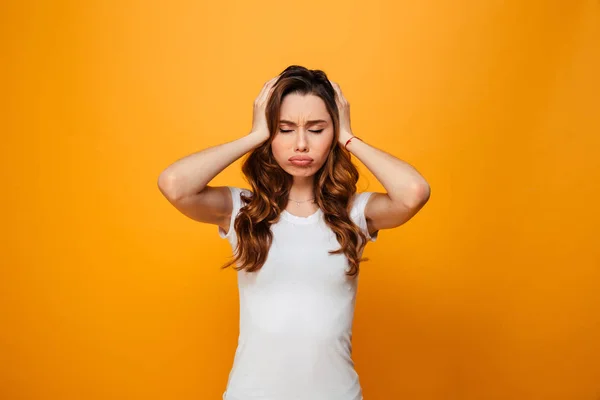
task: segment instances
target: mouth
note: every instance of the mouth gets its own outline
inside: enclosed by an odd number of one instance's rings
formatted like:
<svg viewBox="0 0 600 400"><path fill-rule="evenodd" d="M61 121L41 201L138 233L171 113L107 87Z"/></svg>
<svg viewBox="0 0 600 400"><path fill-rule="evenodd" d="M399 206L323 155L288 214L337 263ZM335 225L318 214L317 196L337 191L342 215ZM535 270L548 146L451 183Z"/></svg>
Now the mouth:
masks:
<svg viewBox="0 0 600 400"><path fill-rule="evenodd" d="M311 158L307 156L295 156L290 158L289 159L290 163L297 166L307 166L311 164L314 160Z"/></svg>
<svg viewBox="0 0 600 400"><path fill-rule="evenodd" d="M309 165L314 161L310 160L299 160L295 159L297 160L290 160L291 164L298 166L307 166Z"/></svg>

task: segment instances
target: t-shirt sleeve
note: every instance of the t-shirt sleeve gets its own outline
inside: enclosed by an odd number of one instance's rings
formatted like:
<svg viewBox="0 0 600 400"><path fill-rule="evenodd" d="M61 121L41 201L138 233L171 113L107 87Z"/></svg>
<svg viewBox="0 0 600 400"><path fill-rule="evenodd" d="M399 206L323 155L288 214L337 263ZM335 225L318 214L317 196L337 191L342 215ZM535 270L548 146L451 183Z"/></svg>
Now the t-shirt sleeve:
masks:
<svg viewBox="0 0 600 400"><path fill-rule="evenodd" d="M228 186L231 193L232 199L232 211L228 230L226 234L220 226L218 226L218 233L221 238L226 239L230 241L235 237L234 228L234 223L238 213L241 208L242 204L241 196L243 189L236 187L232 186Z"/></svg>
<svg viewBox="0 0 600 400"><path fill-rule="evenodd" d="M370 198L375 192L361 192L355 194L355 197L350 214L352 219L356 223L366 236L368 241L375 242L378 237L379 231L374 232L371 236L369 233L367 223L365 215L365 209L368 202Z"/></svg>

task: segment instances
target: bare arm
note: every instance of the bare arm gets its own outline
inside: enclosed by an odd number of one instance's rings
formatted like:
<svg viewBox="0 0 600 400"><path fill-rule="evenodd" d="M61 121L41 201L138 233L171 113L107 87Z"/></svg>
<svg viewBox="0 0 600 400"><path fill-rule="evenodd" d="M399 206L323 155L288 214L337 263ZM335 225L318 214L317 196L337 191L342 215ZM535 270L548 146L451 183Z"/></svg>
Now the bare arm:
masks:
<svg viewBox="0 0 600 400"><path fill-rule="evenodd" d="M374 193L367 204L365 210L368 229L371 234L381 229L388 229L397 227L409 221L428 201L430 197L430 187L428 182L413 166L382 150L376 148L360 140L352 140L346 148L354 155L370 170L384 187L387 193ZM338 84L332 81L333 86L336 91L338 105L340 112L340 133L339 140L342 147L353 135L350 127L349 104L343 95Z"/></svg>
<svg viewBox="0 0 600 400"><path fill-rule="evenodd" d="M213 178L246 153L261 144L264 140L257 134L252 132L236 140L208 148L191 154L176 161L167 167L160 175L158 181L159 190L170 200L177 201L183 198L199 194Z"/></svg>
<svg viewBox="0 0 600 400"><path fill-rule="evenodd" d="M269 134L266 122L265 111L266 102L276 78L266 82L254 105L254 115L253 128L250 133L236 140L208 148L191 154L176 161L170 165L159 175L158 182L159 189L169 202L185 215L197 221L219 225L227 232L231 215L232 204L231 193L226 186L214 187L207 185L213 178L246 153L258 146L269 138Z"/></svg>
<svg viewBox="0 0 600 400"><path fill-rule="evenodd" d="M212 187L207 184L223 170L246 153L264 141L260 135L253 132L239 139L202 150L180 159L170 165L158 176L158 188L171 204L185 215L197 221L219 225L227 232L232 206L232 201L229 189L224 186Z"/></svg>
<svg viewBox="0 0 600 400"><path fill-rule="evenodd" d="M413 166L402 160L361 140L352 140L347 149L363 162L367 167L383 185L387 193L374 193L369 200L365 209L365 215L370 234L381 229L389 229L397 227L405 223L415 216L422 207L428 202L430 195L430 188L428 183L425 179Z"/></svg>

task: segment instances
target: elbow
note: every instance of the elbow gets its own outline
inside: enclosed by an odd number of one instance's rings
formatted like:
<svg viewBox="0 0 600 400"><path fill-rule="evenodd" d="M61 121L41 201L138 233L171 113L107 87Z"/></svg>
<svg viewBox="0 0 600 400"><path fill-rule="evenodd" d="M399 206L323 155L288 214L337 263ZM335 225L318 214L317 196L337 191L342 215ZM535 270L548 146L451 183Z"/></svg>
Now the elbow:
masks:
<svg viewBox="0 0 600 400"><path fill-rule="evenodd" d="M157 185L160 191L168 200L173 202L177 200L179 195L177 189L178 185L177 183L177 179L174 175L164 172L159 175L157 182Z"/></svg>
<svg viewBox="0 0 600 400"><path fill-rule="evenodd" d="M429 200L431 194L431 190L429 185L426 181L421 183L417 184L413 188L411 197L406 202L405 206L411 209L419 209L423 207Z"/></svg>
<svg viewBox="0 0 600 400"><path fill-rule="evenodd" d="M425 182L422 186L421 184L420 192L421 196L421 200L423 204L427 203L430 197L431 193L431 189L429 184Z"/></svg>

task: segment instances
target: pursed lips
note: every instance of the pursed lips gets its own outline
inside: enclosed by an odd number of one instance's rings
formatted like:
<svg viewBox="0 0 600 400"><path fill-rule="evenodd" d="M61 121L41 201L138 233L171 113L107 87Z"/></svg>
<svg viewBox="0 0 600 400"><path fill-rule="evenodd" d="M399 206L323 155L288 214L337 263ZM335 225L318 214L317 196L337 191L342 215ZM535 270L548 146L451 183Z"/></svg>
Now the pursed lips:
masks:
<svg viewBox="0 0 600 400"><path fill-rule="evenodd" d="M306 156L294 156L289 158L289 161L312 161L314 160L310 157Z"/></svg>

